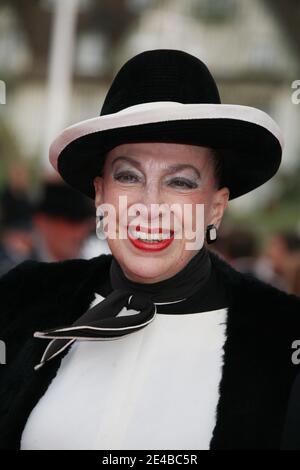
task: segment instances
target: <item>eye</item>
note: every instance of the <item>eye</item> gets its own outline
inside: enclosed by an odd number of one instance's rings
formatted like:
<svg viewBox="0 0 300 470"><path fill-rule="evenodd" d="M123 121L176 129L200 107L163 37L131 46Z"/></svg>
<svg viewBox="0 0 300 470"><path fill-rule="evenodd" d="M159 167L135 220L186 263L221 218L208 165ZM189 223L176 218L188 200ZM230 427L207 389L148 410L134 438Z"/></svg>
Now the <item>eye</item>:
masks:
<svg viewBox="0 0 300 470"><path fill-rule="evenodd" d="M198 187L198 184L195 182L185 178L181 178L177 177L178 178L174 178L170 181L168 182L169 186L175 187L183 189L194 189Z"/></svg>
<svg viewBox="0 0 300 470"><path fill-rule="evenodd" d="M135 174L131 172L127 171L122 171L124 172L120 172L114 175L114 179L120 182L125 183L132 183L139 182L140 180L140 178Z"/></svg>

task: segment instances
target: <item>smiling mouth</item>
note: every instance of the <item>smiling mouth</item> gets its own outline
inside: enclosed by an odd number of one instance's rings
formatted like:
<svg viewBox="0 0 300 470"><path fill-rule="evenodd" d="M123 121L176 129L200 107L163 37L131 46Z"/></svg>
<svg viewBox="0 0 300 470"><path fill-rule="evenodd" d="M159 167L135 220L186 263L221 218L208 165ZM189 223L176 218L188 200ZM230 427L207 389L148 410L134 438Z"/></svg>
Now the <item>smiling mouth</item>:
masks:
<svg viewBox="0 0 300 470"><path fill-rule="evenodd" d="M128 226L128 234L129 238L141 241L147 243L152 244L154 243L165 242L173 239L174 235L174 230L162 230L162 228L145 228L138 226L135 228Z"/></svg>

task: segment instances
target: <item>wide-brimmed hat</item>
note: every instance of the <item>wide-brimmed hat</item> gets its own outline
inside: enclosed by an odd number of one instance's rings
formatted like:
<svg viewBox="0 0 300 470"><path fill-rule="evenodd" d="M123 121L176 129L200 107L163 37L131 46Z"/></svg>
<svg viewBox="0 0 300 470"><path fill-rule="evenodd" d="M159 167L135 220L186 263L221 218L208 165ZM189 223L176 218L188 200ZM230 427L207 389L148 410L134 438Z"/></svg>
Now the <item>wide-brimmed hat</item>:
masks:
<svg viewBox="0 0 300 470"><path fill-rule="evenodd" d="M279 127L269 115L256 108L232 104L222 104L215 81L207 67L201 60L183 51L168 49L157 49L140 53L125 63L115 77L105 99L99 117L82 121L65 129L54 141L50 148L50 162L67 183L91 198L96 197L93 182L94 177L100 174L106 153L113 148L123 143L144 142L163 142L193 144L222 150L222 167L221 186L228 186L231 200L254 189L266 182L276 173L281 161L283 141Z"/></svg>

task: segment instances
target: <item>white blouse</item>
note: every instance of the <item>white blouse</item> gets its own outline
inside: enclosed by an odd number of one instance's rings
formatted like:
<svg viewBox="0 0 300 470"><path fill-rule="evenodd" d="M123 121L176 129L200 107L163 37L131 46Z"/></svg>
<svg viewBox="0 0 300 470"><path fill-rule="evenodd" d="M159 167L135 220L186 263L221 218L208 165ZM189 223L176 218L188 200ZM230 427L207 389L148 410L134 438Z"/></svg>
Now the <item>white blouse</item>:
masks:
<svg viewBox="0 0 300 470"><path fill-rule="evenodd" d="M185 450L208 449L216 421L216 411L219 395L219 387L222 371L227 308L206 312L187 314L157 314L153 322L139 331L117 339L101 341L89 340L76 341L62 360L56 376L31 413L22 434L21 449L82 449L93 450L106 449ZM105 298L96 294L92 306ZM123 308L119 315L137 312Z"/></svg>

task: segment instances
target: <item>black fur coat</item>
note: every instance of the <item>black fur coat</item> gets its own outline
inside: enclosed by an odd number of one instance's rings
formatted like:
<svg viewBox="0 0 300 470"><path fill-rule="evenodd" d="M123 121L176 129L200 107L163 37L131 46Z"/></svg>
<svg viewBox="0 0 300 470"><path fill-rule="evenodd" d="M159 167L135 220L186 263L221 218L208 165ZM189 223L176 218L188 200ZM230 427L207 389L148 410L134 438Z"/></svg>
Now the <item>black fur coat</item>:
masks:
<svg viewBox="0 0 300 470"><path fill-rule="evenodd" d="M227 322L223 372L220 388L220 398L218 403L216 424L210 446L211 449L279 449L284 441L283 436L289 434L286 430L286 419L290 395L300 368L292 362L292 343L300 338L300 299L261 282L249 275L240 274L217 256L210 252L213 265L225 283L230 299ZM5 341L7 350L6 364L0 366L0 449L19 449L21 436L28 416L55 376L65 351L36 372L33 367L39 363L46 345L44 340L33 338L33 332L71 323L88 309L98 285L104 282L107 277L112 255L102 255L89 260L74 260L52 263L33 261L25 261L0 279L0 339ZM293 446L285 436L285 447Z"/></svg>

